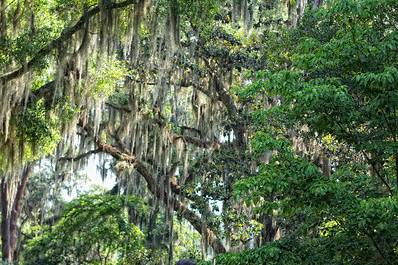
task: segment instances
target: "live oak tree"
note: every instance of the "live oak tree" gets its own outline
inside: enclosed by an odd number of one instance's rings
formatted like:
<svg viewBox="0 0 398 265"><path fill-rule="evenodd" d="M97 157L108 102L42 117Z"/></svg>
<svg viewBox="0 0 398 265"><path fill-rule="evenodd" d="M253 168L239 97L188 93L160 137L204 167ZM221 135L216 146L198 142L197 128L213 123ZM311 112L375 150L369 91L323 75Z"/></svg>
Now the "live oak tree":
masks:
<svg viewBox="0 0 398 265"><path fill-rule="evenodd" d="M1 38L2 42L1 109L0 114L2 173L4 181L9 182L4 199L14 196L18 170L26 164L52 154L57 144L56 157L60 165L71 161L78 168L90 154L105 153L119 161L120 179L124 192L129 193L133 177L127 178L124 172L134 168L132 175L139 173L147 183L148 191L147 196L153 196L155 204L159 203L167 209L167 219L170 224L170 255L172 247L172 213L175 209L199 231L216 252L224 252L225 248L216 234L190 207L187 201L180 202L176 195L184 197L179 187L187 177L190 160L199 154L219 149L219 136L224 129L221 117L224 112L229 118L227 131L234 131L236 145L242 147L245 142L243 123L238 116L238 109L228 91L235 78L232 72L235 67L252 67L258 63L248 55L238 51L228 55L233 47L228 45L220 49L212 46L213 28L216 24L215 15L228 16L228 6L216 1L125 1L53 1L43 2L1 1ZM248 28L253 18L248 15L249 6L234 2L234 22L243 23ZM14 247L4 243L3 259L12 263ZM217 43L230 37L221 28ZM178 170L179 185L169 180ZM6 213L12 211L6 204L2 203ZM232 42L234 46L240 47L240 42ZM196 9L202 12L191 12Z"/></svg>

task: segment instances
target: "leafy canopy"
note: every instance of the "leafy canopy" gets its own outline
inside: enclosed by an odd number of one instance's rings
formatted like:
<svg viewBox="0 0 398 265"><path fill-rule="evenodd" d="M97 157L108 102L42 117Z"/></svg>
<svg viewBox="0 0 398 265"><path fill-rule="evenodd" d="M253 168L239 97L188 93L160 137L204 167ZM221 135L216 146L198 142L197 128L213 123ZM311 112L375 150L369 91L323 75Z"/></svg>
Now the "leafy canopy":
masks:
<svg viewBox="0 0 398 265"><path fill-rule="evenodd" d="M72 201L67 205L62 217L55 226L43 233L28 242L28 247L24 254L24 264L76 264L77 261L81 264L137 264L144 258L145 250L143 243L144 236L138 227L130 223L127 216L126 207L132 207L138 212L145 213L145 207L139 198L128 196L104 195L84 195Z"/></svg>

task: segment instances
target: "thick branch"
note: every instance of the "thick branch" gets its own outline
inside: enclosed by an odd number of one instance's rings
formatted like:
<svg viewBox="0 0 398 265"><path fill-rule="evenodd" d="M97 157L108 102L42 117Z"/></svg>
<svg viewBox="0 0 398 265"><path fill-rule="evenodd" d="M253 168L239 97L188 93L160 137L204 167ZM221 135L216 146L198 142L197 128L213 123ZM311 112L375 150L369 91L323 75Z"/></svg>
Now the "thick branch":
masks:
<svg viewBox="0 0 398 265"><path fill-rule="evenodd" d="M163 197L167 201L167 197L161 195L157 187L156 182L154 177L146 165L131 154L123 152L114 146L103 142L98 139L96 142L99 148L104 152L112 156L117 160L121 160L130 163L134 166L138 173L140 173L146 181L148 189L152 194L159 198ZM180 213L186 220L190 222L195 229L200 233L206 233L205 235L208 239L211 246L216 253L225 253L225 248L221 241L212 230L208 227L204 232L203 229L204 225L200 217L186 206L176 199L174 199L174 210ZM172 187L172 190L178 190L178 187Z"/></svg>
<svg viewBox="0 0 398 265"><path fill-rule="evenodd" d="M214 75L214 79L215 85L214 87L220 99L223 103L227 110L231 120L233 123L233 129L235 134L236 142L238 146L242 147L244 146L246 142L245 137L245 130L244 125L241 120L241 119L238 114L238 109L233 99L229 93L224 89L224 85L220 79Z"/></svg>
<svg viewBox="0 0 398 265"><path fill-rule="evenodd" d="M135 4L137 0L127 0L117 3L113 3L111 2L101 7L98 5L89 10L83 14L77 22L72 26L68 28L64 29L60 36L49 43L44 47L29 61L23 66L15 70L5 74L0 77L0 81L6 82L14 79L19 77L24 74L30 71L36 63L44 57L51 53L55 49L60 46L63 42L69 39L77 32L82 29L86 21L101 11L101 9L113 9L122 8L132 4Z"/></svg>

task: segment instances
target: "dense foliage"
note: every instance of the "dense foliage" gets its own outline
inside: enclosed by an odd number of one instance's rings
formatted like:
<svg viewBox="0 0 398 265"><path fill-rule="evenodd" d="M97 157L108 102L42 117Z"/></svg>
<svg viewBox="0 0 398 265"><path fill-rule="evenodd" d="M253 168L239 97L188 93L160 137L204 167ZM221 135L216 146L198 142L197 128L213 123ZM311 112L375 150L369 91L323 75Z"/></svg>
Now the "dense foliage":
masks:
<svg viewBox="0 0 398 265"><path fill-rule="evenodd" d="M396 1L335 1L330 7L306 15L298 28L289 32L286 40L291 46L282 48L281 60L288 60L288 67L281 65L277 59L270 70L255 73L255 81L241 92L246 100L250 97L254 103L252 114L254 131L251 145L254 153L260 155L268 151L274 152L270 163L259 167L259 173L235 184L238 196L243 196L248 203L254 203L258 211L271 214L276 212L287 237L294 241L296 246L282 240L278 253L285 258L293 254L296 260L279 261L275 264L393 264L397 259L397 217L398 212L397 131L398 92L397 51L398 43ZM314 140L319 149L308 156L297 144L298 136L309 142ZM266 109L260 107L265 96L275 99L280 97L280 102ZM235 264L236 256L227 257L219 264ZM254 264L252 260L240 264ZM329 162L332 169L325 168ZM253 253L243 254L252 257Z"/></svg>
<svg viewBox="0 0 398 265"><path fill-rule="evenodd" d="M109 195L86 195L78 198L67 204L62 216L55 226L53 226L29 241L26 251L24 253L24 264L73 264L77 263L84 264L137 264L144 259L145 251L143 244L144 235L136 226L129 223L127 214L126 207L133 207L138 211L144 211L144 207L139 199L132 197Z"/></svg>

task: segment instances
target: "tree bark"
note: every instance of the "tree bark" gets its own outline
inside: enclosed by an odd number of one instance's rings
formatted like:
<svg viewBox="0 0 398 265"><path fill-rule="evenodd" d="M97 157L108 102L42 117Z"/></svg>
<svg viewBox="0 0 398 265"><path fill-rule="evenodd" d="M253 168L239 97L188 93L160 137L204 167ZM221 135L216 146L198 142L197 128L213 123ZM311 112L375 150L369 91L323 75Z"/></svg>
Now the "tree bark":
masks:
<svg viewBox="0 0 398 265"><path fill-rule="evenodd" d="M1 183L1 231L2 253L2 260L8 263L13 263L14 259L16 255L18 236L18 227L17 223L21 212L22 206L22 202L24 195L29 176L30 176L32 171L32 167L33 166L29 165L22 171L22 175L17 187L15 196L11 201L10 198L11 194L9 194L9 184L6 178L4 176Z"/></svg>
<svg viewBox="0 0 398 265"><path fill-rule="evenodd" d="M10 223L10 242L11 248L13 252L13 256L16 257L15 252L17 248L17 232L18 234L17 225L18 219L19 219L22 208L22 203L24 196L27 183L32 171L32 166L29 165L24 171L22 177L22 178L18 186L14 201L12 207Z"/></svg>
<svg viewBox="0 0 398 265"><path fill-rule="evenodd" d="M262 244L266 244L265 243L274 241L277 233L278 228L276 226L273 222L273 217L270 215L264 215L263 218L264 229L261 231L263 241Z"/></svg>
<svg viewBox="0 0 398 265"><path fill-rule="evenodd" d="M8 185L7 181L4 176L3 179L1 183L1 214L2 212L1 221L1 231L2 253L2 260L9 263L12 262L12 253L10 243L10 217L8 209L9 202L8 201Z"/></svg>

